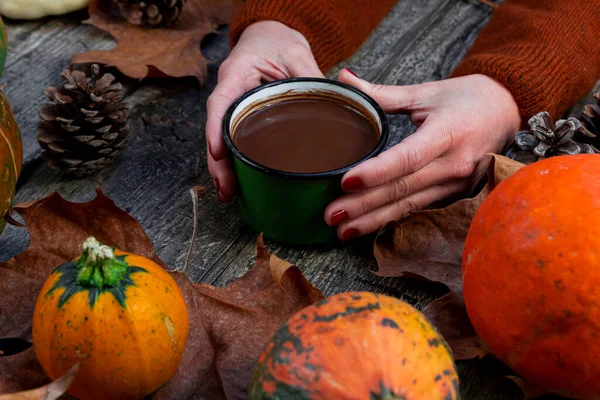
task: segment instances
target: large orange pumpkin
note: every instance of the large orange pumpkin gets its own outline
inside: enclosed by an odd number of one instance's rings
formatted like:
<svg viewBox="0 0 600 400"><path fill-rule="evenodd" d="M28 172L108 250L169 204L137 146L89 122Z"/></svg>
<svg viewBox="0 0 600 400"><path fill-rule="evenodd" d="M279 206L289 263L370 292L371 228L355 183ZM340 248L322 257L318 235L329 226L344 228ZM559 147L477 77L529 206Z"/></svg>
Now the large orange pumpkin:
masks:
<svg viewBox="0 0 600 400"><path fill-rule="evenodd" d="M36 304L33 320L33 342L36 355L44 370L51 379L56 379L77 363L81 363L81 367L68 393L80 399L102 400L138 399L158 389L175 374L183 354L188 334L188 317L185 303L179 288L171 276L155 263L143 257L122 252L99 244L94 238L84 241L82 256L75 261L63 264L52 273L45 283Z"/></svg>
<svg viewBox="0 0 600 400"><path fill-rule="evenodd" d="M7 100L0 91L0 234L6 223L5 216L11 205L14 198L16 184L22 167L23 155L21 136L16 122ZM2 63L2 36L3 30L0 21L0 68Z"/></svg>
<svg viewBox="0 0 600 400"><path fill-rule="evenodd" d="M511 177L501 182L481 206L473 220L466 240L463 257L464 295L469 316L477 332L493 353L527 380L558 394L584 399L600 399L600 154L557 157L539 161L518 171Z"/></svg>
<svg viewBox="0 0 600 400"><path fill-rule="evenodd" d="M250 400L267 399L366 399L450 400L458 398L458 379L451 353L444 340L422 314L407 303L387 296L365 292L351 292L334 296L298 312L280 329L260 357L249 390Z"/></svg>

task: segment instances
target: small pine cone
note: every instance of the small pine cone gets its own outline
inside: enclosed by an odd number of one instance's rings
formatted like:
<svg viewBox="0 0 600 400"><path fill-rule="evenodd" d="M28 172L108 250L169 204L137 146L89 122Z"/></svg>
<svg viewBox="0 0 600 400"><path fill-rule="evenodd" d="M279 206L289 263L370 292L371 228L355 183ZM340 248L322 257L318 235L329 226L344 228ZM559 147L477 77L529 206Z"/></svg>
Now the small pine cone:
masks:
<svg viewBox="0 0 600 400"><path fill-rule="evenodd" d="M123 16L127 19L130 24L146 27L153 27L158 28L171 26L176 23L180 16L186 0L113 0L116 4L118 9Z"/></svg>
<svg viewBox="0 0 600 400"><path fill-rule="evenodd" d="M108 74L101 74L99 65L93 64L89 76L81 71L64 70L60 75L67 81L56 87L49 87L44 93L53 102L43 104L40 112L41 120L39 127L38 140L43 150L42 157L46 159L51 167L66 171L76 176L89 175L106 167L115 159L127 144L130 136L130 131L127 121L129 110L128 106L121 102L124 87L119 83L114 83L115 76Z"/></svg>
<svg viewBox="0 0 600 400"><path fill-rule="evenodd" d="M576 137L578 141L591 145L597 153L600 153L600 92L593 94L595 104L586 105L580 117L582 125L580 130L577 133Z"/></svg>
<svg viewBox="0 0 600 400"><path fill-rule="evenodd" d="M527 164L546 158L554 156L579 154L582 153L594 153L594 149L588 143L579 143L574 140L575 133L582 127L581 122L575 118L571 117L566 120L559 120L554 124L546 111L533 116L528 122L532 131L521 131L516 134L514 145L506 152L506 156L520 162Z"/></svg>

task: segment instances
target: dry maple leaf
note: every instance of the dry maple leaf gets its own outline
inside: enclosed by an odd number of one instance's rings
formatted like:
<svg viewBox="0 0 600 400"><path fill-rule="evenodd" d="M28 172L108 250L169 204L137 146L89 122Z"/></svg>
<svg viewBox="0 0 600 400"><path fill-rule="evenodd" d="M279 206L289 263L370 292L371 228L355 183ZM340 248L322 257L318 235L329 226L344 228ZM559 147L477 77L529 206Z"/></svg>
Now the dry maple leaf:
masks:
<svg viewBox="0 0 600 400"><path fill-rule="evenodd" d="M471 221L480 206L495 185L525 165L501 156L493 155L489 175L489 184L475 197L461 200L443 209L427 210L414 213L399 222L392 222L382 229L376 239L374 251L378 264L377 275L398 277L405 276L443 283L450 289L449 293L429 304L424 310L425 314L439 330L452 348L456 359L467 359L481 356L486 353L479 344L478 339L467 315L462 294L462 253L464 244Z"/></svg>
<svg viewBox="0 0 600 400"><path fill-rule="evenodd" d="M111 34L119 42L115 48L105 51L92 51L73 55L73 63L100 63L115 67L124 74L133 78L160 77L183 77L192 76L197 78L202 86L206 78L208 61L201 52L201 41L208 33L215 33L218 26L229 22L237 0L221 0L217 1L201 0L188 0L183 9L181 17L175 25L169 28L159 29L144 28L129 24L124 18L115 15L107 6L110 2L99 0L92 0L88 8L90 17L86 22Z"/></svg>
<svg viewBox="0 0 600 400"><path fill-rule="evenodd" d="M171 271L185 297L190 319L190 333L182 362L174 378L153 396L162 399L196 399L245 398L247 386L257 358L277 329L296 311L323 298L322 294L308 282L299 269L269 253L259 236L255 266L245 275L226 287L220 288L205 284L192 284L183 273ZM0 292L4 294L0 300L0 338L31 339L31 321L36 299L45 279L55 267L78 256L80 243L91 235L102 242L128 252L145 256L166 267L156 254L150 241L140 224L98 189L96 199L86 203L70 203L55 193L41 200L15 206L12 210L22 216L30 233L30 246L25 252L0 265ZM34 389L49 383L35 357L33 347L17 354L0 357L0 394Z"/></svg>

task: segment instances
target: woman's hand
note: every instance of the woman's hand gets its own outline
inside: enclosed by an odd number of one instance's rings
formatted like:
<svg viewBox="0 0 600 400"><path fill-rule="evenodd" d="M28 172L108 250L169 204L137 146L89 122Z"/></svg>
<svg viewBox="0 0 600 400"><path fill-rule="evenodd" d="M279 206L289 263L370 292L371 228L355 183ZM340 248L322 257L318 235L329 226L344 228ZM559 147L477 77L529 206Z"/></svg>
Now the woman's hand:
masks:
<svg viewBox="0 0 600 400"><path fill-rule="evenodd" d="M275 21L262 21L253 24L246 28L229 56L220 67L218 75L218 83L207 102L207 121L206 130L208 167L217 188L218 196L221 201L230 201L234 195L236 183L235 177L227 158L228 152L222 136L222 121L229 106L239 97L247 91L265 82L294 77L323 77L311 51L309 44L301 33Z"/></svg>
<svg viewBox="0 0 600 400"><path fill-rule="evenodd" d="M387 113L409 114L412 120L419 128L417 132L378 156L361 164L344 175L341 185L346 194L330 204L325 213L325 219L331 226L338 226L338 235L344 241L376 231L388 222L403 218L410 212L417 211L451 195L469 190L484 176L489 160L485 153L499 153L514 137L520 126L521 119L518 107L509 91L498 82L484 75L474 75L411 86L392 86L374 85L358 78L348 70L342 70L339 79L360 89L375 99Z"/></svg>

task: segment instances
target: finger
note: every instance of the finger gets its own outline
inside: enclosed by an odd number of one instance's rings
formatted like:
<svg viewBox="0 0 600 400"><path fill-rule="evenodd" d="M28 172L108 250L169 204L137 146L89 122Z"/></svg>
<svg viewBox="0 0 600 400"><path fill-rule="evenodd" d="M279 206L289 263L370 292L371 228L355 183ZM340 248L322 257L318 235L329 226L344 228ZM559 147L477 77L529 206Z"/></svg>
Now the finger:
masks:
<svg viewBox="0 0 600 400"><path fill-rule="evenodd" d="M219 82L210 96L207 101L207 115L206 134L207 146L212 156L215 160L223 160L227 155L227 150L222 137L222 127L223 119L228 109L235 100L247 91L260 84L260 72L250 73L246 72L247 66L233 66L227 66L219 71Z"/></svg>
<svg viewBox="0 0 600 400"><path fill-rule="evenodd" d="M398 201L429 187L439 185L451 179L460 177L452 173L452 167L446 159L437 159L415 173L392 180L374 188L361 191L343 196L330 204L325 211L325 221L331 226L335 226L346 220L351 220L359 217L386 204Z"/></svg>
<svg viewBox="0 0 600 400"><path fill-rule="evenodd" d="M439 84L434 82L415 85L400 86L394 85L385 85L373 84L364 80L359 78L347 69L343 69L338 76L339 81L351 85L364 92L374 99L382 108L387 113L399 113L408 114L414 111L425 108L428 100L435 97L437 93Z"/></svg>
<svg viewBox="0 0 600 400"><path fill-rule="evenodd" d="M379 229L389 222L399 220L407 216L410 212L414 212L422 209L433 203L463 190L466 184L462 182L452 182L441 185L430 187L399 201L387 204L355 219L347 221L338 227L338 235L341 240L345 241L377 231Z"/></svg>
<svg viewBox="0 0 600 400"><path fill-rule="evenodd" d="M227 158L217 161L208 155L208 165L209 171L213 179L219 200L225 202L231 201L234 197L236 185L236 179L228 159Z"/></svg>
<svg viewBox="0 0 600 400"><path fill-rule="evenodd" d="M420 127L425 121L429 114L425 111L416 111L412 113L411 112L410 116L412 123L418 127Z"/></svg>
<svg viewBox="0 0 600 400"><path fill-rule="evenodd" d="M286 66L288 70L291 77L308 77L325 78L322 72L318 66L316 60L312 55L309 57L297 56L292 59Z"/></svg>
<svg viewBox="0 0 600 400"><path fill-rule="evenodd" d="M346 192L353 192L375 187L413 173L419 170L447 152L452 147L452 136L447 127L433 119L429 119L413 134L394 146L375 157L364 162L355 167L345 174L342 181L342 189Z"/></svg>

